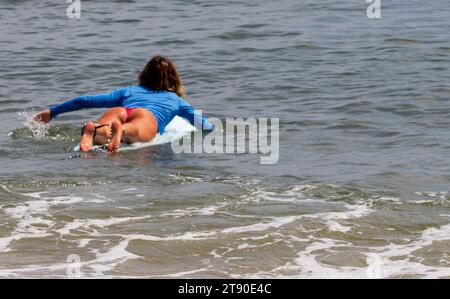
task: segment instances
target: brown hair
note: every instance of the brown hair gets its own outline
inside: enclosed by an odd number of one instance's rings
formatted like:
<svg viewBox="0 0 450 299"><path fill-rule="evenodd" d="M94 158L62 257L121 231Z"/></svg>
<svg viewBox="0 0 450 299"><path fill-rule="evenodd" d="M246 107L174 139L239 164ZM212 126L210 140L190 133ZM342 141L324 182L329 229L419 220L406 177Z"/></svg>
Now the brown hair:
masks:
<svg viewBox="0 0 450 299"><path fill-rule="evenodd" d="M168 57L160 56L159 55L154 57L146 64L144 68L139 75L138 80L139 84L148 88L154 91L170 91L174 92L181 97L185 97L185 91L178 72L175 65Z"/></svg>

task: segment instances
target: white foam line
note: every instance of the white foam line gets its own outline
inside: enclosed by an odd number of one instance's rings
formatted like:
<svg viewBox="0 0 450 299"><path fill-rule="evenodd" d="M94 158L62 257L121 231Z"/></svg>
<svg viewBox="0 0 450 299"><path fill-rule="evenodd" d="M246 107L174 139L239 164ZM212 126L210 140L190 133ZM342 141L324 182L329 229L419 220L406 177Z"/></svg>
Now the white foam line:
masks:
<svg viewBox="0 0 450 299"><path fill-rule="evenodd" d="M265 239L269 237L269 234L266 234L262 236L252 237L246 237L240 239L244 241L253 240L260 240Z"/></svg>
<svg viewBox="0 0 450 299"><path fill-rule="evenodd" d="M0 184L0 188L4 189L6 192L11 193L12 193L12 191L4 185L2 184Z"/></svg>
<svg viewBox="0 0 450 299"><path fill-rule="evenodd" d="M22 218L33 214L44 213L48 211L50 207L60 205L67 205L77 203L83 201L83 198L79 197L61 196L57 197L45 199L28 201L18 205L16 207L4 209L4 211L12 217L16 219ZM30 194L22 194L33 198L39 198L36 196L41 196L37 193L32 193Z"/></svg>
<svg viewBox="0 0 450 299"><path fill-rule="evenodd" d="M141 257L130 252L125 249L129 246L130 239L126 239L121 241L121 242L104 253L97 252L95 260L83 263L83 266L89 266L99 275L112 270L120 264L132 259L137 259Z"/></svg>
<svg viewBox="0 0 450 299"><path fill-rule="evenodd" d="M220 209L228 205L227 203L218 203L220 204L198 208L192 207L185 209L177 209L171 212L168 212L160 214L160 217L171 217L178 218L187 216L200 215L206 216L209 215L213 215Z"/></svg>
<svg viewBox="0 0 450 299"><path fill-rule="evenodd" d="M328 239L320 239L320 241L306 247L304 251L300 252L295 260L293 265L285 267L286 270L295 269L300 273L295 277L310 278L321 278L325 279L336 278L354 278L352 274L356 274L357 277L363 278L366 276L361 276L362 269L355 267L337 267L339 268L325 266L317 261L316 256L313 252L338 247L345 247L352 246L350 243L336 244L336 240ZM282 267L278 268L282 270Z"/></svg>
<svg viewBox="0 0 450 299"><path fill-rule="evenodd" d="M216 235L216 233L214 232L209 232L205 231L207 232L188 232L181 234L175 235L177 234L166 236L168 237L160 237L151 235L137 234L125 235L121 235L122 238L133 240L154 241L190 241L203 240L207 239L212 236Z"/></svg>
<svg viewBox="0 0 450 299"><path fill-rule="evenodd" d="M295 278L299 277L304 278L368 278L371 267L376 267L381 262L381 272L380 277L391 277L397 275L411 275L416 274L423 275L427 278L444 277L450 275L448 267L438 267L428 266L407 260L407 256L418 250L430 245L435 241L447 241L450 237L450 224L436 228L430 228L425 230L417 241L404 245L390 245L382 247L368 248L361 248L365 251L371 251L367 255L368 267L334 267L321 264L316 257L316 252L336 248L355 248L354 244L347 242L340 242L336 245L336 240L328 239L320 239L308 246L303 251L299 252L297 258L283 266L278 267L268 272L261 272L249 275L230 275L236 278L248 277L253 278ZM185 240L198 240L207 238L216 234L218 232L199 233L189 232L184 234L165 237L160 237L145 235L123 235L120 243L104 253L97 253L96 259L82 264L95 270L97 276L104 275L104 273L113 269L119 264L131 259L141 258L125 250L131 240L163 241ZM163 277L182 277L208 270L207 268L158 276ZM67 265L65 265L25 269L19 269L15 272L32 271L40 269L66 269ZM223 255L213 252L211 253L217 258L222 258ZM397 258L405 256L403 260L393 260L389 258ZM251 248L243 245L239 249ZM158 277L156 276L137 276L141 277ZM348 220L349 215L343 217ZM302 242L307 241L301 238Z"/></svg>
<svg viewBox="0 0 450 299"><path fill-rule="evenodd" d="M118 265L132 259L137 259L141 257L127 251L126 249L131 239L124 239L115 246L103 253L96 251L96 258L90 261L82 262L79 265L81 270L84 268L89 267L95 271L95 276L98 277L105 276L104 273L113 269ZM67 270L70 265L66 263L41 266L35 266L35 265L24 268L14 269L0 269L0 276L6 276L10 275L17 276L17 273L36 272L46 270L50 271ZM93 276L91 275L87 275L86 277Z"/></svg>
<svg viewBox="0 0 450 299"><path fill-rule="evenodd" d="M312 185L308 184L306 184L302 185L294 186L291 190L291 191L296 192L300 192L309 191L317 189L317 186ZM331 184L330 186L332 186Z"/></svg>
<svg viewBox="0 0 450 299"><path fill-rule="evenodd" d="M248 275L231 275L232 278L292 278L338 278L351 278L350 273L354 273L354 271L360 271L360 268L352 267L341 267L337 268L324 266L317 261L313 252L328 249L332 247L340 247L351 246L351 243L341 242L343 244L336 244L336 240L326 239L321 239L317 242L312 244L299 253L295 259L281 266L275 268L270 271L253 273Z"/></svg>
<svg viewBox="0 0 450 299"><path fill-rule="evenodd" d="M122 223L143 220L148 219L153 217L151 216L143 216L139 217L129 217L113 218L115 217L104 219L97 219L79 220L77 219L67 224L62 228L54 231L60 234L60 236L68 235L73 230L82 228L85 229L89 229L93 227L102 228Z"/></svg>
<svg viewBox="0 0 450 299"><path fill-rule="evenodd" d="M202 178L190 176L183 175L183 176L176 175L172 174L168 174L168 176L180 181L185 182L185 181L200 182L204 182L204 179Z"/></svg>
<svg viewBox="0 0 450 299"><path fill-rule="evenodd" d="M147 275L138 276L134 275L115 275L110 277L118 278L137 279L141 279L148 278L146 279L155 278L182 278L187 276L190 275L203 272L212 269L212 266L208 266L203 268L192 270L186 271L173 273L169 274ZM81 278L85 278L87 277L83 277ZM97 278L99 277L94 277ZM104 277L107 278L109 277Z"/></svg>
<svg viewBox="0 0 450 299"><path fill-rule="evenodd" d="M200 238L209 236L208 234L194 233L188 232L181 236L177 236L164 238L146 235L122 235L122 241L117 245L102 253L97 251L95 260L81 263L83 267L89 267L94 270L97 276L105 275L104 273L112 270L120 264L132 259L143 258L126 250L130 242L136 240L158 241L165 240L197 240ZM159 275L162 277L180 277L208 269L208 268L201 269L192 271L175 273L166 275Z"/></svg>
<svg viewBox="0 0 450 299"><path fill-rule="evenodd" d="M449 193L446 191L442 191L440 192L426 192L425 194L431 197L444 198L445 198L445 196Z"/></svg>
<svg viewBox="0 0 450 299"><path fill-rule="evenodd" d="M322 219L326 220L326 222L330 230L337 231L346 232L351 231L352 227L343 226L335 220L342 220L355 219L360 218L366 216L372 212L370 208L365 205L350 205L346 204L346 207L350 210L343 212L332 212L315 214L306 216L309 218L318 219Z"/></svg>
<svg viewBox="0 0 450 299"><path fill-rule="evenodd" d="M23 193L18 193L24 196L36 199L44 198L40 195L43 194L48 193L45 191L42 191L40 192Z"/></svg>
<svg viewBox="0 0 450 299"><path fill-rule="evenodd" d="M268 201L279 202L301 203L310 202L315 202L313 203L322 202L326 202L326 201L319 199L306 198L302 192L310 191L316 188L316 187L309 185L299 185L301 186L296 186L288 190L281 194L274 192L267 191L261 188L258 188L252 192L248 195L243 195L242 198L258 202L262 200Z"/></svg>
<svg viewBox="0 0 450 299"><path fill-rule="evenodd" d="M334 248L348 248L353 251L358 247L351 243L342 241L336 244L336 240L323 238L317 240L298 253L296 258L282 266L273 269L267 272L260 272L245 276L245 278L343 278L389 278L399 276L403 276L418 275L424 278L441 278L450 276L450 268L447 266L429 266L419 262L411 260L411 257L415 251L421 250L437 241L446 241L450 240L450 224L435 228L429 228L424 230L420 238L410 243L402 245L391 244L386 246L378 247L362 247L357 253L366 256L367 267L352 267L348 266L340 267L335 267L321 264L317 259L315 252L327 250ZM236 278L243 276L236 275L232 276Z"/></svg>
<svg viewBox="0 0 450 299"><path fill-rule="evenodd" d="M346 205L347 211L300 215L296 216L274 217L269 218L264 222L245 226L233 227L211 231L188 232L180 234L174 234L163 237L142 234L118 235L101 234L94 228L102 228L117 224L147 219L151 216L84 220L76 220L55 231L61 235L70 234L72 230L79 229L94 230L90 235L94 237L119 237L123 240L105 252L96 251L96 258L90 261L83 262L82 266L93 268L97 275L104 275L104 273L113 269L119 264L131 259L136 259L141 257L126 250L129 244L133 240L156 241L192 241L203 240L223 234L234 234L265 231L272 228L278 228L306 217L313 218L326 219L331 228L342 231L347 231L352 228L341 226L336 220L346 220L365 216L372 211L366 205ZM50 207L55 205L76 203L85 199L73 197L59 197L46 200L38 200L30 201L15 207L4 210L13 217L20 220L22 229L28 229L31 224L45 222L47 226L52 226L53 222L36 217L26 220L33 214L47 212ZM184 216L188 214L205 215L212 215L229 203L221 203L216 205L199 208L178 210L160 215L163 216ZM0 239L0 245L6 249L12 241L25 237L45 237L50 235L37 230L27 235L23 233ZM40 267L29 267L25 269L16 269L20 272L25 271L33 271L39 269L56 270L67 269L66 263ZM166 275L168 277L179 277L202 271L209 268L195 270ZM24 194L27 196L38 199L42 198L42 192ZM79 247L87 246L92 239L80 239ZM261 193L263 197L267 195L267 200L272 200L276 193ZM293 188L293 193L310 187L301 187L297 189ZM305 199L299 199L298 194L293 194L296 201ZM311 248L310 253L315 250L318 246ZM331 247L337 246L333 243Z"/></svg>
<svg viewBox="0 0 450 299"><path fill-rule="evenodd" d="M236 227L227 228L220 231L220 233L226 234L233 233L251 232L260 231L264 231L270 228L278 228L285 225L289 223L291 223L302 218L302 216L288 216L284 217L272 218L273 220L269 222L263 223L257 223L252 225Z"/></svg>
<svg viewBox="0 0 450 299"><path fill-rule="evenodd" d="M250 225L244 226L226 228L221 230L209 232L199 232L204 236L211 236L219 234L232 234L248 232L252 232L265 231L271 228L278 228L304 218L311 218L326 219L330 225L330 229L339 230L345 232L351 229L338 224L335 220L345 220L363 217L369 214L372 210L364 205L351 205L345 204L348 211L340 212L334 212L315 214L307 214L295 216L273 217L267 222L258 223ZM178 215L175 211L171 213L166 213L162 215ZM187 210L183 210L182 214L180 210L179 213L184 216ZM173 240L178 237L173 236L168 240ZM212 211L207 210L209 214ZM162 240L160 237L158 240Z"/></svg>
<svg viewBox="0 0 450 299"><path fill-rule="evenodd" d="M391 197L383 196L376 199L379 201L383 201L383 202L387 201L392 202L397 204L401 204L403 202L399 199L401 198Z"/></svg>
<svg viewBox="0 0 450 299"><path fill-rule="evenodd" d="M289 216L274 218L272 218L272 221L265 223L259 223L247 226L235 227L224 229L220 233L238 233L254 231L264 231L270 228L278 228L287 224L304 218L317 219L326 219L330 229L333 230L345 232L349 231L352 227L345 227L339 224L336 220L345 220L358 218L363 217L367 215L373 211L364 205L350 205L346 204L346 207L350 210L342 212L331 212L315 214L307 214L296 216Z"/></svg>
<svg viewBox="0 0 450 299"><path fill-rule="evenodd" d="M84 201L84 199L80 197L70 196L61 196L50 198L46 198L41 195L47 192L35 192L31 193L21 193L21 195L34 199L15 205L14 207L3 209L3 211L13 219L17 221L16 227L9 237L0 238L0 251L10 251L9 247L12 241L16 241L22 238L39 238L51 236L53 234L47 233L48 229L54 226L54 222L36 215L47 215L51 207L63 205L69 205ZM47 228L41 226L43 225L47 226Z"/></svg>

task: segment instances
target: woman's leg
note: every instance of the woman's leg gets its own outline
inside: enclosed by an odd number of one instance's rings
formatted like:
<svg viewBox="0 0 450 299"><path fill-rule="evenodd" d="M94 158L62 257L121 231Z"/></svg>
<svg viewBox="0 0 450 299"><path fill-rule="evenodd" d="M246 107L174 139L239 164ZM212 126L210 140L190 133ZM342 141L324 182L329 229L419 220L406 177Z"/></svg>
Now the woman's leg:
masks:
<svg viewBox="0 0 450 299"><path fill-rule="evenodd" d="M99 120L95 123L91 122L87 122L82 135L80 142L80 149L85 152L91 150L94 143L100 145L106 144L111 136L112 124L116 122L121 125L127 121L127 115L125 109L119 107L115 108L112 108L106 111ZM94 141L94 134L95 126L101 124L108 124L111 126L107 126L97 129L95 139Z"/></svg>
<svg viewBox="0 0 450 299"><path fill-rule="evenodd" d="M109 151L112 152L116 151L119 147L122 140L129 144L137 142L148 142L152 140L157 133L158 129L157 121L152 113L146 109L142 108L136 108L131 112L126 121L126 123L115 121L112 124L112 137L108 147Z"/></svg>

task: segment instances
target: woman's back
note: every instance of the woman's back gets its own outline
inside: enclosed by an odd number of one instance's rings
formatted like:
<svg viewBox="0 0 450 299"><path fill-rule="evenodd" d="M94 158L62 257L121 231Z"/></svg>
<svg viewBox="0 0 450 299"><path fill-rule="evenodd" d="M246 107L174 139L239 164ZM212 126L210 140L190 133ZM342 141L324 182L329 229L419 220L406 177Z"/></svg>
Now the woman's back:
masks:
<svg viewBox="0 0 450 299"><path fill-rule="evenodd" d="M190 105L176 94L174 92L166 91L153 91L143 86L129 86L123 89L123 93L121 106L128 108L144 108L150 110L154 115L158 122L159 131L162 132L167 124L177 115L184 117L191 121L190 113L194 113L194 111Z"/></svg>

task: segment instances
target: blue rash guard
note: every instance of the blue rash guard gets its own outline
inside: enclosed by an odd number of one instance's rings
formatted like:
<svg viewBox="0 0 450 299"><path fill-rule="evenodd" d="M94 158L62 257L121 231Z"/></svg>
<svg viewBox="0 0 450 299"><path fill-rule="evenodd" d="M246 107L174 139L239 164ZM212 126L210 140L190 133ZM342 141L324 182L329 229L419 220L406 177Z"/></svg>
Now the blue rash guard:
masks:
<svg viewBox="0 0 450 299"><path fill-rule="evenodd" d="M130 86L117 89L109 93L94 95L87 95L78 97L50 108L52 117L53 118L57 117L59 114L79 110L85 108L111 108L115 107L134 108L144 108L152 112L158 123L158 130L160 134L164 133L165 126L177 115L186 119L200 130L205 130L210 131L214 130L214 126L207 121L203 116L188 103L173 92L165 91L153 91L143 86Z"/></svg>

